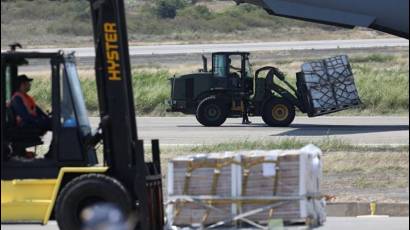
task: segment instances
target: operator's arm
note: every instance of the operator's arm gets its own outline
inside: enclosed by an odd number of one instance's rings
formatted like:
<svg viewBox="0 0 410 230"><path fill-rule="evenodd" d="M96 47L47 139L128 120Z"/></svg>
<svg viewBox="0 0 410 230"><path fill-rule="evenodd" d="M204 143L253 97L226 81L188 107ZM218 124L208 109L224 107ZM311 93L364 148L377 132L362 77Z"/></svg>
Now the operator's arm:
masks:
<svg viewBox="0 0 410 230"><path fill-rule="evenodd" d="M43 118L48 118L49 116L38 106L36 106L36 111L39 116Z"/></svg>
<svg viewBox="0 0 410 230"><path fill-rule="evenodd" d="M242 69L240 68L235 67L231 65L230 65L230 68L234 70L239 71Z"/></svg>
<svg viewBox="0 0 410 230"><path fill-rule="evenodd" d="M24 123L31 124L36 124L37 122L37 120L31 115L30 115L25 106L22 99L19 97L14 97L11 103L11 105L16 115L20 116L22 119Z"/></svg>

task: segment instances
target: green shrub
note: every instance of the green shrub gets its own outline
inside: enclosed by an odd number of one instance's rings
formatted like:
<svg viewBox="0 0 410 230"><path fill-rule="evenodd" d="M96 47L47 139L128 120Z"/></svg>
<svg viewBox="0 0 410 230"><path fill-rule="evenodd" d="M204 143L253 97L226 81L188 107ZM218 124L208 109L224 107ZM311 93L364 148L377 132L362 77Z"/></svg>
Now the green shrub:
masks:
<svg viewBox="0 0 410 230"><path fill-rule="evenodd" d="M158 17L163 18L175 18L177 14L177 11L186 7L188 3L186 0L156 0L155 5L155 10Z"/></svg>
<svg viewBox="0 0 410 230"><path fill-rule="evenodd" d="M177 14L180 17L188 18L201 19L208 20L213 18L214 16L210 10L209 9L209 8L203 5L194 5L196 6L188 7L178 11Z"/></svg>

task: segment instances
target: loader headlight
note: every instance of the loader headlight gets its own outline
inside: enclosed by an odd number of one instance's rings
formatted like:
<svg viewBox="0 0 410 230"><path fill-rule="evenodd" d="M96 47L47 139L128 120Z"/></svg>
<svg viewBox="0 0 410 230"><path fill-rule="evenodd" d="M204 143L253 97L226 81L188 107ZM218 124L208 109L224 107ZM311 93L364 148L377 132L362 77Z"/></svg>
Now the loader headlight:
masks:
<svg viewBox="0 0 410 230"><path fill-rule="evenodd" d="M170 106L173 106L177 104L176 100L166 100L165 103Z"/></svg>

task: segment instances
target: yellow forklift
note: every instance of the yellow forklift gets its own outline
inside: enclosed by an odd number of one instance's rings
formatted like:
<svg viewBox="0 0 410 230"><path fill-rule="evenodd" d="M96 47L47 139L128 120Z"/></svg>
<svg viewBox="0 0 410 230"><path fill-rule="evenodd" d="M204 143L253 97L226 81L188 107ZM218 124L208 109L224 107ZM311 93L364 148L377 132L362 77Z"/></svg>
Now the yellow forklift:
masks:
<svg viewBox="0 0 410 230"><path fill-rule="evenodd" d="M137 220L136 229L152 230L163 229L164 221L163 201L159 149L159 144L157 140L152 141L152 161L146 162L144 158L144 143L138 139L133 92L131 81L131 73L124 5L123 0L90 0L94 32L96 55L95 71L101 121L97 130L93 130L90 124L76 67L74 54L21 52L17 49L19 45L14 45L9 51L1 53L1 223L32 223L47 224L49 220L56 220L61 230L79 230L83 225L81 214L84 209L102 203L114 204L125 215ZM24 68L38 62L49 63L51 90L51 116L52 128L48 135L51 142L46 157L24 160L16 157L18 150L42 146L45 131L38 127L20 127L16 121L16 111L9 105L16 90L18 78ZM103 145L102 157L98 157L96 145Z"/></svg>

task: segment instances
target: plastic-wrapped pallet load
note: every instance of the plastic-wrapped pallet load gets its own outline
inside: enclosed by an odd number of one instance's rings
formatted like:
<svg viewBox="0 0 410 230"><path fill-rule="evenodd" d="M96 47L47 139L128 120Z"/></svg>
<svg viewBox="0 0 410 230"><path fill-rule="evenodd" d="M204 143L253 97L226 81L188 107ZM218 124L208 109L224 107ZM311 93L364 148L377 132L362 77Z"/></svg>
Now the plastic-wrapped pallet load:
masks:
<svg viewBox="0 0 410 230"><path fill-rule="evenodd" d="M302 65L302 72L298 74L298 88L302 90L302 94L307 105L309 106L308 111L308 116L317 116L342 110L357 106L361 104L360 98L354 82L354 76L347 55L343 55L322 60L309 62Z"/></svg>
<svg viewBox="0 0 410 230"><path fill-rule="evenodd" d="M236 227L245 224L250 224L256 226L266 226L270 220L281 219L286 223L298 223L314 225L321 225L325 220L325 206L320 194L320 183L322 170L321 159L321 151L316 147L311 145L299 150L251 151L235 153L218 153L177 158L169 162L168 183L168 189L170 204L167 211L170 225L177 226L207 226L218 224Z"/></svg>
<svg viewBox="0 0 410 230"><path fill-rule="evenodd" d="M168 166L168 194L169 200L173 200L173 196L184 195L192 196L209 195L218 195L224 197L236 196L235 190L231 187L235 182L233 177L236 165L232 162L238 161L237 156L233 153L218 153L206 155L200 154L192 156L180 157L171 161ZM226 205L214 204L215 207L221 209L224 213L214 212L209 212L209 210L198 204L193 202L178 201L168 208L168 218L172 223L172 225L181 226L189 226L202 223L208 225L215 223L223 219L229 218L231 211L231 205Z"/></svg>

